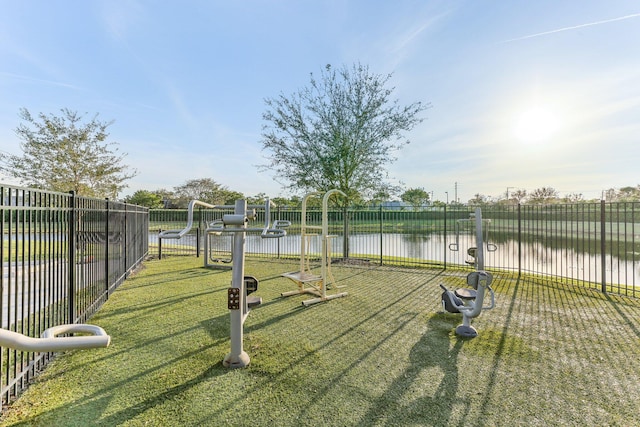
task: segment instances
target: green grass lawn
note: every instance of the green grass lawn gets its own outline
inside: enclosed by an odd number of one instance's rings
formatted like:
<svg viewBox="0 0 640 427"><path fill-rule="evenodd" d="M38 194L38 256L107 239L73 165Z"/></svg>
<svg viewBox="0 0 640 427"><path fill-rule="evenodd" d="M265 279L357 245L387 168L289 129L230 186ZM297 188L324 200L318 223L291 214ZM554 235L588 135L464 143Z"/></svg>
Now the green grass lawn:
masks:
<svg viewBox="0 0 640 427"><path fill-rule="evenodd" d="M248 259L245 273L258 277L263 305L253 310L246 319L244 347L252 359L249 367L230 371L221 365L230 348L227 294L232 272L204 269L200 259L183 256L145 262L145 268L126 281L92 320L113 336L110 348L69 352L59 356L3 416L1 425L70 426L402 426L455 426L640 425L640 302L555 283L521 281L505 276L494 277L497 307L473 321L480 335L473 339L458 339L452 331L461 320L457 315L441 313L439 282L453 288L464 283L464 272L360 266L333 267L335 278L349 296L305 308L300 303L311 296L280 297L281 292L295 289L295 284L279 274L296 270L297 263Z"/></svg>

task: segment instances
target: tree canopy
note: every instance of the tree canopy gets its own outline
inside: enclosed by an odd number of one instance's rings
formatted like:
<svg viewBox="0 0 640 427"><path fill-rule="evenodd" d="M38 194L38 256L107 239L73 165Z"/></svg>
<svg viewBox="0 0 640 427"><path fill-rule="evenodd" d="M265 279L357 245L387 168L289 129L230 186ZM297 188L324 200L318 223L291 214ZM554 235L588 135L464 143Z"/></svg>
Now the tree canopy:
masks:
<svg viewBox="0 0 640 427"><path fill-rule="evenodd" d="M191 200L199 200L207 203L219 205L233 204L236 199L240 199L244 197L241 193L229 190L228 188L210 178L202 178L198 179L192 179L179 186L174 187L173 198L173 202L180 207L186 207Z"/></svg>
<svg viewBox="0 0 640 427"><path fill-rule="evenodd" d="M401 196L401 200L412 205L417 208L417 207L425 205L429 200L429 194L422 188L410 188L405 191Z"/></svg>
<svg viewBox="0 0 640 427"><path fill-rule="evenodd" d="M325 191L335 188L344 192L352 202L381 192L396 193L400 190L390 183L386 165L395 160L392 153L409 142L402 136L423 120L417 115L428 107L419 101L403 107L390 99L394 89L386 87L392 75L377 75L370 72L368 67L359 64L335 70L328 64L317 79L312 72L309 85L287 97L283 94L275 98L266 99L267 110L263 115L264 120L262 145L268 162L263 168L275 171L277 180L294 192Z"/></svg>
<svg viewBox="0 0 640 427"><path fill-rule="evenodd" d="M85 121L83 116L68 109L61 109L62 116L40 114L34 118L27 109L20 109L20 116L23 121L15 131L21 142L22 155L2 154L2 171L19 180L22 185L48 190L63 192L73 191L82 196L117 198L117 194L126 187L125 182L136 175L136 171L123 164L126 154L119 153L115 142L106 142L109 135L106 129L114 122L101 122L96 114L91 120Z"/></svg>
<svg viewBox="0 0 640 427"><path fill-rule="evenodd" d="M160 194L145 190L138 190L132 195L125 198L124 201L127 203L133 204L146 207L153 209L164 208L164 203L162 195Z"/></svg>
<svg viewBox="0 0 640 427"><path fill-rule="evenodd" d="M531 204L545 204L553 201L559 197L558 191L551 187L541 187L534 190L530 193L527 201Z"/></svg>

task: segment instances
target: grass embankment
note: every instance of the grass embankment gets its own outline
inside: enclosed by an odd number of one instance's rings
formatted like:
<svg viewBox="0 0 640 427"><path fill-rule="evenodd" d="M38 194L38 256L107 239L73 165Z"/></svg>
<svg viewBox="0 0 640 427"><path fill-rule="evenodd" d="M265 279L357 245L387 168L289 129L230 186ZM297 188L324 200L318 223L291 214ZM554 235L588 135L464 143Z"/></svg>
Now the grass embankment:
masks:
<svg viewBox="0 0 640 427"><path fill-rule="evenodd" d="M296 264L249 260L245 273L258 277L263 305L250 313L246 321L244 345L252 364L246 369L228 370L221 363L230 348L227 292L232 272L203 269L199 259L178 257L151 261L118 290L91 321L105 328L113 338L108 349L73 351L60 356L4 415L3 425L68 426L104 425L221 426L266 426L539 425L640 425L640 348L640 302L564 285L520 281L496 276L497 307L473 321L480 335L472 340L458 339L452 331L461 320L457 315L440 313L440 282L454 288L463 284L463 275L437 270L401 270L356 266L334 267L334 275L349 296L306 308L300 303L310 296L280 297L280 293L296 287L279 273L296 270Z"/></svg>

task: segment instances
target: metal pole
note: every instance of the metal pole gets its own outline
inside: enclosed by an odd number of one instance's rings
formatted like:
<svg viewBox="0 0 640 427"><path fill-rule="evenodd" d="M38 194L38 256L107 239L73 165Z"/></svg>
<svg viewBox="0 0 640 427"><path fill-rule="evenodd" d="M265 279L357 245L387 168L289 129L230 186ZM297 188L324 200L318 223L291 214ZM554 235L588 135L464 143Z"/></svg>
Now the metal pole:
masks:
<svg viewBox="0 0 640 427"><path fill-rule="evenodd" d="M482 213L481 208L475 208L476 233L476 247L477 245L476 254L477 270L483 271L485 267L484 264L484 257L483 244L484 246L483 237L483 230Z"/></svg>
<svg viewBox="0 0 640 427"><path fill-rule="evenodd" d="M124 266L123 271L127 272L124 278L128 277L129 257L129 249L128 226L128 215L127 206L128 205L124 204L124 230L123 234L124 238Z"/></svg>
<svg viewBox="0 0 640 427"><path fill-rule="evenodd" d="M517 210L518 232L518 277L521 277L522 267L522 224L521 209L521 205L518 201Z"/></svg>
<svg viewBox="0 0 640 427"><path fill-rule="evenodd" d="M382 203L379 208L379 214L380 222L379 220L380 228L380 264L382 267L383 263L383 241L384 243L383 234L383 214Z"/></svg>
<svg viewBox="0 0 640 427"><path fill-rule="evenodd" d="M447 207L445 204L444 209L444 214L443 212L444 220L443 238L444 246L443 244L444 258L444 268L446 271L447 265L447 247L448 249L447 240Z"/></svg>
<svg viewBox="0 0 640 427"><path fill-rule="evenodd" d="M70 206L68 224L68 323L75 323L75 293L76 271L76 266L75 262L76 256L76 198L75 191L70 191L69 202Z"/></svg>
<svg viewBox="0 0 640 427"><path fill-rule="evenodd" d="M277 245L277 257L279 260L280 256L281 249L280 244L280 239L277 239L276 245ZM277 217L279 220L282 219L281 215L281 211L280 206L277 206Z"/></svg>
<svg viewBox="0 0 640 427"><path fill-rule="evenodd" d="M200 238L201 240L200 233L201 229L199 226L196 230L196 257L199 258L200 256Z"/></svg>
<svg viewBox="0 0 640 427"><path fill-rule="evenodd" d="M110 230L109 223L110 215L109 204L109 200L107 197L105 200L105 251L104 259L105 289L105 293L107 300L109 297L109 266L110 262L109 251L109 236Z"/></svg>
<svg viewBox="0 0 640 427"><path fill-rule="evenodd" d="M233 253L232 284L231 288L237 289L237 296L239 300L239 306L235 309L230 309L230 327L231 349L230 353L224 358L223 363L225 367L239 368L248 366L250 362L250 357L243 349L243 325L245 314L247 310L246 292L244 286L244 264L245 258L244 247L246 232L239 231L234 233ZM246 200L237 200L235 206L234 215L237 219L241 216L244 219L240 225L234 220L234 228L242 228L246 229Z"/></svg>
<svg viewBox="0 0 640 427"><path fill-rule="evenodd" d="M605 227L606 223L606 208L605 201L601 199L601 211L600 226L601 248L601 291L606 294L606 231Z"/></svg>

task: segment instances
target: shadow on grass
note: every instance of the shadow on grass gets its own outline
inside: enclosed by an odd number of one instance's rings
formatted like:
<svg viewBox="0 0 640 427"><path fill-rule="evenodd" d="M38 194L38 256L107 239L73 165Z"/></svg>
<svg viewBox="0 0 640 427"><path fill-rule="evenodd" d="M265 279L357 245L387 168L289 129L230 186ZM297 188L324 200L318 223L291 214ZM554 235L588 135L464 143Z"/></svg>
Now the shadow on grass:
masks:
<svg viewBox="0 0 640 427"><path fill-rule="evenodd" d="M328 393L330 389L371 355L389 342L405 328L407 324L411 323L422 314L418 311L413 313L397 310L398 316L388 321L398 322L398 326L381 336L374 345L370 346L364 353L359 354L356 360L331 376L324 387L318 391L318 395L322 396ZM342 333L336 335L317 350L328 347L333 343L356 331L361 327L374 320L385 312L389 312L392 307L408 300L423 292L433 281L437 280L441 273L437 274L395 299L391 300L376 311L371 313L367 317L345 329ZM374 413L369 413L364 416L362 426L367 426L379 414L387 413L385 405L386 400L384 396L372 405ZM395 401L397 397L397 393L406 389L407 381L400 381L400 384L390 386L388 394L390 400ZM300 414L300 419L307 419L306 408ZM421 358L413 352L414 356L411 360ZM426 337L425 342L430 341L430 337ZM296 362L302 363L303 359Z"/></svg>
<svg viewBox="0 0 640 427"><path fill-rule="evenodd" d="M517 305L517 296L521 285L520 278L517 278L513 287L510 301L508 303L508 309L497 346L491 365L491 370L489 376L489 381L486 387L483 399L480 405L480 413L484 413L488 411L490 404L490 400L497 382L498 374L503 352L504 352L509 328L514 315L514 309Z"/></svg>
<svg viewBox="0 0 640 427"><path fill-rule="evenodd" d="M197 279L211 277L208 272L193 268L171 274L196 287L173 287L174 294L156 295L153 287L141 287L139 297L126 299L129 309L113 308L122 316L108 319L117 329L113 347L87 359L73 358L60 375L93 363L102 381L84 395L76 390L62 406L50 409L17 425L104 425L158 423L190 425L316 425L551 425L555 422L576 425L637 425L637 369L640 307L632 301L566 285L497 276L493 286L497 293L496 308L476 319L480 337L470 340L455 337L454 327L462 321L460 315L438 313L439 280L458 282L448 273L425 276L424 271L385 271L381 269L335 270L336 278L349 286L349 297L306 308L299 304L304 297L279 298L280 286L288 282L273 270L257 270L256 278L272 285L261 288L268 300L251 314L245 328L247 353L251 353L252 365L246 370L229 371L220 364L229 346L229 317L224 294L230 281L218 274L212 286ZM156 292L168 289L173 278L156 276ZM115 365L121 368L109 380L100 372ZM144 321L149 326L136 328L133 334L124 323ZM174 323L168 322L166 310L175 312Z"/></svg>
<svg viewBox="0 0 640 427"><path fill-rule="evenodd" d="M134 307L128 306L121 309L117 309L113 310L107 314L101 314L97 317L100 319L106 319L126 314L130 315L136 312L152 313L166 308L176 304L188 301L192 299L197 299L203 296L219 293L226 293L228 289L219 289L215 290L208 290L203 292L191 293L187 295L174 298L167 298L160 301L155 301L145 304L141 304Z"/></svg>
<svg viewBox="0 0 640 427"><path fill-rule="evenodd" d="M318 354L329 351L333 344L343 341L349 341L349 335L357 334L371 322L375 323L378 316L385 316L392 312L394 316L386 320L398 325L377 338L375 343L369 346L352 361L329 374L322 382L313 384L313 395L319 397L312 404L303 406L295 410L295 419L300 420L314 419L314 415L307 412L317 410L321 400L330 393L332 388L351 372L364 364L368 357L380 350L386 344L393 342L394 338L410 324L414 323L417 318L423 314L420 310L413 312L407 312L401 304L411 305L416 296L422 294L431 289L432 282L438 279L439 273L426 280L421 280L420 284L413 286L406 292L393 299L389 299L374 311L366 313L366 316L353 323L346 325L344 323L334 324L329 323L323 326L336 329L327 335L328 339L320 345L304 351L297 351L293 354L288 354L287 365L278 364L277 369L273 371L267 367L262 372L262 364L253 367L251 372L260 379L242 390L242 394L233 401L228 402L209 415L210 419L214 419L233 409L240 402L252 401L254 393L261 394L260 388L272 388L273 384L286 383L286 378L295 366L312 366L316 365ZM256 323L245 329L246 332L257 331L275 323L283 321L291 321L293 315L302 315L324 310L328 304L339 304L336 300L308 307L299 306L291 311ZM281 303L292 300L289 298L277 298L273 303ZM453 323L446 323L447 331ZM447 322L456 322L460 319L451 319ZM399 307L394 310L390 310L395 306ZM285 357L281 353L278 358ZM352 276L359 276L361 272ZM283 421L283 425L290 425ZM261 356L266 359L265 355Z"/></svg>
<svg viewBox="0 0 640 427"><path fill-rule="evenodd" d="M99 425L109 426L122 424L132 420L157 406L163 405L193 388L202 382L228 373L230 371L222 366L222 359L193 376L187 375L189 379L150 396L145 399L100 419L96 420L94 415L105 413L112 400L113 391L125 389L132 383L150 378L155 374L165 371L170 370L173 365L179 366L181 362L191 360L203 352L217 347L228 340L228 315L222 315L196 326L179 332L183 334L192 333L199 329L205 329L215 339L211 343L175 357L169 354L164 362L155 365L102 388L91 394L83 396L72 402L11 425L19 426L34 425L59 425L61 418L69 421L68 425L78 426ZM100 361L107 362L140 351L145 347L157 347L162 340L171 340L176 333L167 335L160 340L152 339L141 343L134 348L125 348L96 359L92 359L88 364L94 365ZM226 329L224 335L220 336L220 325ZM75 364L73 369L82 369L82 364ZM56 424L49 424L50 419L55 420ZM48 380L53 379L57 376L49 376ZM58 375L64 375L63 371Z"/></svg>
<svg viewBox="0 0 640 427"><path fill-rule="evenodd" d="M618 314L625 322L637 337L640 338L640 330L637 326L637 321L630 318L627 310L624 310L621 306L626 305L620 303L619 299L615 299L609 295L605 293L606 300L608 301Z"/></svg>
<svg viewBox="0 0 640 427"><path fill-rule="evenodd" d="M137 289L155 286L174 282L177 280L182 280L187 279L190 277L202 277L220 275L228 272L230 270L213 270L202 267L195 269L192 268L168 274L166 272L151 274L145 274L145 278L157 276L160 280L146 282L143 284L137 284L129 285L124 289L118 289L119 292L135 291ZM130 277L129 281L132 281Z"/></svg>
<svg viewBox="0 0 640 427"><path fill-rule="evenodd" d="M392 426L402 424L401 420L408 419L412 420L421 419L427 425L449 425L452 409L461 402L457 397L459 369L458 364L458 355L466 340L458 337L452 336L451 329L460 322L459 316L440 313L431 316L427 324L427 331L412 348L409 355L410 365L391 384L382 395L372 402L370 411L365 414L359 426L364 427L369 426L372 420L381 420L386 419L386 425ZM410 399L404 398L415 386L422 372L434 367L442 372L442 378L433 396ZM410 404L401 404L405 401L410 401Z"/></svg>
<svg viewBox="0 0 640 427"><path fill-rule="evenodd" d="M138 416L157 406L166 404L167 401L171 401L187 392L191 389L197 386L202 382L218 376L228 374L223 366L221 361L216 364L211 366L185 382L169 388L163 392L152 396L142 402L138 402L135 406L131 406L101 419L100 423L107 426L118 425L130 420L134 419ZM81 414L85 411L81 403L77 408L76 412Z"/></svg>

